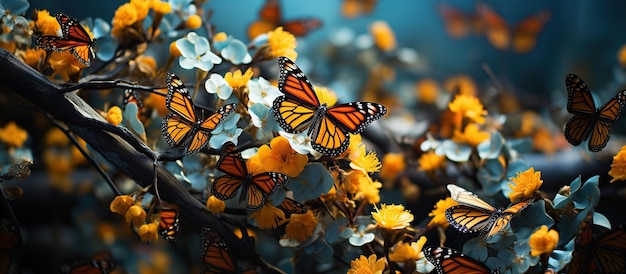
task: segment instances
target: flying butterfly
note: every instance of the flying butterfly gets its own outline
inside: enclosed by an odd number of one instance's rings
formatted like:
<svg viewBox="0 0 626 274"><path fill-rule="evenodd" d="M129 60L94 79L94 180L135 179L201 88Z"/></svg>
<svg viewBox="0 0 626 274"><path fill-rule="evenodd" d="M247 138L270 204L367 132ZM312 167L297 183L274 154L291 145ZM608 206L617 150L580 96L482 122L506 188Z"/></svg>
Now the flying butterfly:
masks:
<svg viewBox="0 0 626 274"><path fill-rule="evenodd" d="M444 26L447 33L450 37L458 39L462 38L471 33L481 34L484 28L483 20L474 12L465 12L444 3L440 3L437 7L439 13L444 22Z"/></svg>
<svg viewBox="0 0 626 274"><path fill-rule="evenodd" d="M283 20L281 8L279 0L266 0L259 13L259 20L254 22L249 26L248 31L249 38L253 39L260 34L274 30L276 27L281 26L287 31L298 37L306 36L311 31L321 27L321 20L314 18L306 18L290 20L287 21Z"/></svg>
<svg viewBox="0 0 626 274"><path fill-rule="evenodd" d="M593 232L593 223L592 218L593 214L589 214L580 224L579 232L575 239L575 248L572 254L572 258L569 265L567 273L570 274L595 273L623 273L626 268L626 238L626 227L620 225L617 229L602 232L599 236L594 237Z"/></svg>
<svg viewBox="0 0 626 274"><path fill-rule="evenodd" d="M497 209L487 203L471 192L452 184L448 184L447 187L451 194L451 198L461 204L448 208L445 212L448 222L456 229L464 233L479 233L480 237L484 237L489 238L494 236L507 227L513 216L525 208L532 203L532 199L519 202L505 209L503 208Z"/></svg>
<svg viewBox="0 0 626 274"><path fill-rule="evenodd" d="M236 107L236 103L229 104L225 105L212 114L205 118L204 108L198 111L195 106L188 90L181 79L173 73L168 73L166 78L168 91L166 101L166 106L172 113L168 114L163 120L161 129L170 147L178 147L180 153L185 152L187 155L195 153L201 149L207 144L212 132Z"/></svg>
<svg viewBox="0 0 626 274"><path fill-rule="evenodd" d="M37 46L47 51L53 51L60 52L69 51L82 63L86 66L89 66L91 58L95 58L95 54L93 50L96 41L75 18L69 16L62 13L57 13L56 18L61 27L62 33L62 37L54 36L39 36L36 41Z"/></svg>
<svg viewBox="0 0 626 274"><path fill-rule="evenodd" d="M605 147L609 140L610 136L610 128L618 119L622 108L626 102L626 90L620 92L603 106L597 110L594 101L593 96L586 84L580 77L574 74L569 74L566 78L565 82L568 93L567 111L575 115L566 123L564 134L569 143L576 146L588 139L588 149L593 152L601 151Z"/></svg>
<svg viewBox="0 0 626 274"><path fill-rule="evenodd" d="M480 3L476 7L478 16L482 19L485 29L486 36L491 45L500 50L506 50L511 46L516 53L526 53L534 49L538 38L550 18L550 11L544 10L525 18L512 27L497 13L490 7L486 4Z"/></svg>
<svg viewBox="0 0 626 274"><path fill-rule="evenodd" d="M433 264L438 274L464 274L468 273L475 274L479 274L500 273L498 269L492 272L487 266L473 258L453 249L445 247L438 247L428 246L430 247L425 247L423 251L425 258Z"/></svg>
<svg viewBox="0 0 626 274"><path fill-rule="evenodd" d="M356 17L361 14L371 14L374 10L376 4L378 0L343 0L341 8L341 12L344 17L351 19Z"/></svg>
<svg viewBox="0 0 626 274"><path fill-rule="evenodd" d="M228 246L219 236L219 235L208 226L203 226L201 232L202 245L201 252L201 261L206 266L202 273L235 273L237 269Z"/></svg>
<svg viewBox="0 0 626 274"><path fill-rule="evenodd" d="M301 133L308 129L307 134L310 138L313 149L327 156L337 156L344 152L349 144L349 134L357 134L363 131L368 124L379 119L386 114L387 110L383 105L370 102L353 102L330 107L321 103L308 79L293 61L285 57L279 57L280 74L278 88L284 95L276 98L273 103L274 117L285 131L289 133Z"/></svg>
<svg viewBox="0 0 626 274"><path fill-rule="evenodd" d="M225 174L216 179L211 188L211 193L220 200L226 200L234 197L239 189L242 189L238 200L242 202L246 199L246 208L250 210L259 210L264 204L267 196L271 195L278 189L287 183L288 177L283 174L275 172L266 172L255 174L249 172L241 155L236 146L231 142L227 142L223 147L221 156L216 165L217 169L225 173Z"/></svg>
<svg viewBox="0 0 626 274"><path fill-rule="evenodd" d="M173 208L165 207L161 209L160 215L159 230L160 234L166 241L171 242L175 242L180 231L179 214L177 210Z"/></svg>

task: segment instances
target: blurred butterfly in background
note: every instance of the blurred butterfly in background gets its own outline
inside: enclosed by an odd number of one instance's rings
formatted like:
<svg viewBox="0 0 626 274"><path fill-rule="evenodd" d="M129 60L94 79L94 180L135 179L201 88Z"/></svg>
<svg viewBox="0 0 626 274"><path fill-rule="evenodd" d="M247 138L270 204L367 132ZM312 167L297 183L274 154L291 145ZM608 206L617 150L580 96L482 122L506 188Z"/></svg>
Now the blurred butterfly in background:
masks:
<svg viewBox="0 0 626 274"><path fill-rule="evenodd" d="M623 273L626 266L626 227L620 226L614 230L606 230L596 237L593 234L593 221L592 219L593 213L590 213L580 224L579 232L576 236L575 241L575 248L572 254L572 258L569 265L567 273L570 274L595 273Z"/></svg>
<svg viewBox="0 0 626 274"><path fill-rule="evenodd" d="M484 30L484 25L480 17L474 12L465 12L444 3L438 3L437 9L444 22L444 26L448 35L453 38L458 39L465 37L471 33L482 34Z"/></svg>
<svg viewBox="0 0 626 274"><path fill-rule="evenodd" d="M500 50L506 50L511 46L516 53L526 53L535 48L539 34L543 31L545 24L550 20L550 11L544 10L523 19L512 27L498 14L490 7L483 3L478 3L476 8L478 16L481 18L484 24L486 36L491 45Z"/></svg>
<svg viewBox="0 0 626 274"><path fill-rule="evenodd" d="M312 148L326 156L338 156L346 150L349 144L349 134L357 134L363 131L367 125L385 115L388 110L382 105L370 102L353 102L330 107L325 104L321 104L309 80L293 61L285 57L278 57L280 72L278 88L284 95L276 98L273 103L274 115L280 126L288 133L300 133L306 131L311 140Z"/></svg>
<svg viewBox="0 0 626 274"><path fill-rule="evenodd" d="M170 147L178 147L180 152L186 153L187 155L195 153L201 149L207 144L212 132L236 107L236 103L229 104L225 105L212 114L205 118L204 108L198 111L194 105L190 93L180 78L172 73L168 73L166 79L168 91L166 101L166 106L172 113L168 114L163 120L161 129Z"/></svg>
<svg viewBox="0 0 626 274"><path fill-rule="evenodd" d="M110 273L116 268L116 264L113 260L111 252L107 250L97 252L94 256L93 255L90 259L73 263L74 264L64 265L61 270L62 273L73 274L95 274L104 273L102 274Z"/></svg>
<svg viewBox="0 0 626 274"><path fill-rule="evenodd" d="M428 246L430 247L425 247L423 251L425 258L433 264L438 274L459 274L474 273L479 274L500 273L498 269L492 272L487 266L473 258L453 249L445 247L438 247Z"/></svg>
<svg viewBox="0 0 626 274"><path fill-rule="evenodd" d="M239 196L239 202L246 201L246 208L250 210L259 210L264 204L267 196L271 195L278 189L287 183L288 176L275 172L266 172L255 174L249 172L241 155L236 146L231 142L227 142L223 147L221 156L216 165L217 169L225 173L225 174L217 178L214 182L211 188L211 193L220 200L226 200L234 197L239 189L241 189Z"/></svg>
<svg viewBox="0 0 626 274"><path fill-rule="evenodd" d="M201 260L206 266L203 273L235 273L237 269L232 258L229 247L226 244L219 236L219 235L208 226L203 226L201 233L202 244L201 255Z"/></svg>
<svg viewBox="0 0 626 274"><path fill-rule="evenodd" d="M588 139L588 147L590 151L595 152L601 151L605 147L609 140L610 136L610 128L618 119L622 108L626 102L626 90L620 92L599 109L595 105L593 95L583 80L578 76L574 74L570 74L566 76L565 82L568 93L567 109L569 113L575 114L568 121L565 127L564 134L569 143L576 146Z"/></svg>
<svg viewBox="0 0 626 274"><path fill-rule="evenodd" d="M362 14L370 14L374 11L376 3L379 1L377 0L343 0L341 8L341 12L344 17L351 19L356 17Z"/></svg>
<svg viewBox="0 0 626 274"><path fill-rule="evenodd" d="M471 192L452 184L448 184L447 187L451 194L451 198L461 204L446 209L446 218L453 227L464 233L479 233L481 238L489 238L494 236L507 227L513 216L521 211L533 202L531 200L526 200L515 204L505 209L503 208L497 209L487 203Z"/></svg>
<svg viewBox="0 0 626 274"><path fill-rule="evenodd" d="M95 52L93 51L93 47L96 41L75 18L69 16L62 13L57 13L56 18L61 27L62 33L62 37L52 36L41 36L36 39L37 46L47 51L53 51L60 52L69 51L82 63L86 66L89 66L91 58L95 58Z"/></svg>
<svg viewBox="0 0 626 274"><path fill-rule="evenodd" d="M281 26L287 31L298 37L306 36L309 32L321 27L321 21L316 18L304 18L285 21L282 17L282 13L279 0L266 0L259 13L259 20L254 22L249 26L248 31L249 38L252 39L261 34L274 30L276 27Z"/></svg>
<svg viewBox="0 0 626 274"><path fill-rule="evenodd" d="M165 207L161 209L160 215L159 230L160 234L166 241L171 242L175 242L179 233L180 229L179 218L179 214L177 210L173 208Z"/></svg>

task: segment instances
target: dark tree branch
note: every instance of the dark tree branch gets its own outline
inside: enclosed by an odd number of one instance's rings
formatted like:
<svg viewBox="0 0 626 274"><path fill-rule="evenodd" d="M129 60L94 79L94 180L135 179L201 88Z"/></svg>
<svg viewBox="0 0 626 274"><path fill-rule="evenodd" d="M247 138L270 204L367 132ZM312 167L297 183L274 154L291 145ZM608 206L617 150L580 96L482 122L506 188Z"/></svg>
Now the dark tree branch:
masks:
<svg viewBox="0 0 626 274"><path fill-rule="evenodd" d="M61 93L62 88L22 62L4 49L0 49L0 89L12 91L55 119L64 122L72 132L84 139L89 145L119 170L126 174L142 187L146 187L153 183L154 176L154 153L131 135L134 140L130 140L122 128L111 126L90 106L73 92ZM249 261L262 266L267 266L254 249L253 243L248 240L241 240L234 235L228 227L206 209L205 205L193 197L183 185L177 180L175 176L159 165L156 172L161 197L169 203L178 205L181 216L198 232L204 224L209 226L234 250L233 255L237 258Z"/></svg>

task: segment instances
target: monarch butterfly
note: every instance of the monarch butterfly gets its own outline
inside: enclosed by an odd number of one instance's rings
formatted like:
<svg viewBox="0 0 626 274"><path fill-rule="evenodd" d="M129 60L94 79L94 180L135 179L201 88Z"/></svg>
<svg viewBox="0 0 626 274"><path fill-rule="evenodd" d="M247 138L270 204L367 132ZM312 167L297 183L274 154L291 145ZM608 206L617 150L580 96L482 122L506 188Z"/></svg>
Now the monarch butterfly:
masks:
<svg viewBox="0 0 626 274"><path fill-rule="evenodd" d="M303 214L307 211L306 207L302 204L294 200L287 197L285 197L283 201L278 207L280 209L287 215L294 214Z"/></svg>
<svg viewBox="0 0 626 274"><path fill-rule="evenodd" d="M56 18L61 27L62 33L62 37L52 36L39 36L36 41L37 46L47 51L54 51L61 52L69 50L78 60L86 66L90 66L90 59L95 58L95 54L93 50L96 41L75 18L69 16L62 13L57 13Z"/></svg>
<svg viewBox="0 0 626 274"><path fill-rule="evenodd" d="M596 273L623 273L626 266L625 258L626 250L626 227L621 226L614 230L606 231L601 234L597 237L593 237L593 231L592 214L589 214L586 219L581 222L578 234L575 239L575 247L567 273L569 274Z"/></svg>
<svg viewBox="0 0 626 274"><path fill-rule="evenodd" d="M535 46L539 35L550 18L550 11L544 10L523 19L511 28L507 22L498 14L486 4L481 3L477 5L477 12L484 24L486 36L491 45L500 50L505 50L511 45L514 51L521 53L526 53L532 50Z"/></svg>
<svg viewBox="0 0 626 274"><path fill-rule="evenodd" d="M492 272L489 268L482 263L456 250L445 247L436 247L431 246L424 248L423 252L426 259L435 265L435 268L438 274L460 274L471 273L480 274L499 273L498 269Z"/></svg>
<svg viewBox="0 0 626 274"><path fill-rule="evenodd" d="M487 203L471 192L450 183L447 187L451 194L452 199L461 204L449 208L445 211L446 217L450 224L458 230L464 233L474 233L479 232L481 237L491 238L507 226L514 215L522 210L530 204L533 200L526 200L515 204L505 209L503 208L497 209Z"/></svg>
<svg viewBox="0 0 626 274"><path fill-rule="evenodd" d="M69 265L65 265L61 270L62 273L73 274L103 274L110 273L117 267L113 261L112 255L108 250L103 250L98 252L88 260L84 261L77 262L73 264Z"/></svg>
<svg viewBox="0 0 626 274"><path fill-rule="evenodd" d="M569 143L576 146L585 140L589 138L588 145L589 150L593 152L601 151L606 145L610 137L610 128L619 118L620 111L626 102L626 90L620 92L608 102L600 109L596 108L592 94L583 80L578 76L574 74L568 74L565 81L568 94L567 111L575 115L566 123L564 134Z"/></svg>
<svg viewBox="0 0 626 274"><path fill-rule="evenodd" d="M298 19L286 21L282 20L282 14L280 4L278 0L267 0L259 12L259 21L253 22L249 27L248 33L251 40L260 34L268 32L279 26L283 26L284 30L289 32L296 36L301 37L306 35L311 31L321 27L321 20L314 18Z"/></svg>
<svg viewBox="0 0 626 274"><path fill-rule="evenodd" d="M277 97L273 102L274 116L282 128L289 133L299 133L308 129L307 134L310 138L313 149L328 156L336 156L344 152L349 144L349 133L356 134L362 132L367 125L385 115L388 110L382 105L370 102L353 102L330 107L325 104L321 104L309 80L293 61L285 57L279 57L280 74L278 88L286 95Z"/></svg>
<svg viewBox="0 0 626 274"><path fill-rule="evenodd" d="M160 218L159 227L160 234L166 241L171 242L176 241L178 234L180 230L179 219L179 214L177 210L173 208L166 207L161 210L160 214Z"/></svg>
<svg viewBox="0 0 626 274"><path fill-rule="evenodd" d="M205 118L204 117L204 108L199 114L192 101L190 93L180 78L173 73L168 73L166 78L168 91L166 101L166 106L172 113L168 114L163 120L161 130L168 143L171 147L179 147L180 152L186 152L187 155L195 153L204 147L208 142L212 130L216 128L236 107L236 103L229 104L225 105L216 112Z"/></svg>
<svg viewBox="0 0 626 274"><path fill-rule="evenodd" d="M482 20L473 12L466 13L451 6L441 3L437 7L437 9L444 22L444 26L446 31L450 37L455 38L462 38L469 34L470 32L474 32L478 33L482 32L483 27Z"/></svg>
<svg viewBox="0 0 626 274"><path fill-rule="evenodd" d="M224 145L221 156L216 165L217 169L225 173L225 174L215 180L211 188L211 193L220 200L226 200L232 198L241 187L239 202L243 202L246 198L246 207L250 210L256 210L262 207L265 202L265 196L271 195L279 188L287 183L288 177L284 174L273 172L267 172L256 174L249 173L240 152L238 152L236 147L232 142L228 142Z"/></svg>
<svg viewBox="0 0 626 274"><path fill-rule="evenodd" d="M235 273L237 269L232 258L229 247L226 244L219 236L219 235L208 226L203 226L201 232L202 245L201 254L201 261L207 266L203 272L204 273Z"/></svg>
<svg viewBox="0 0 626 274"><path fill-rule="evenodd" d="M342 7L341 6L342 15L347 18L354 18L362 13L369 14L373 12L375 5L378 0L343 0Z"/></svg>

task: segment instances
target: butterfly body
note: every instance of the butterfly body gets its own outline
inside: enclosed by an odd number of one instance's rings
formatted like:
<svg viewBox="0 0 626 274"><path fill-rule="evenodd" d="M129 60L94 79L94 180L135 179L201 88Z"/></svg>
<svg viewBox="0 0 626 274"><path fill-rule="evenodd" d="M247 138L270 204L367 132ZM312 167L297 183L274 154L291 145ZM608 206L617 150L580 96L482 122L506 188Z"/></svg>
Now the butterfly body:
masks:
<svg viewBox="0 0 626 274"><path fill-rule="evenodd" d="M224 145L222 154L216 165L217 169L225 173L216 179L211 188L211 193L220 200L226 200L235 196L241 188L241 192L239 198L240 202L246 201L246 207L250 210L257 210L263 206L267 196L271 195L278 189L287 183L288 179L286 175L275 172L266 172L255 174L248 172L246 165L242 158L241 154L233 143L229 142Z"/></svg>
<svg viewBox="0 0 626 274"><path fill-rule="evenodd" d="M273 103L274 117L285 131L296 134L306 131L311 140L312 147L317 151L329 156L336 156L344 152L349 144L349 134L357 134L363 131L368 124L380 118L386 114L387 109L380 104L369 102L352 102L329 107L326 103L321 103L308 79L293 61L285 57L279 57L280 75L278 89L286 95L277 97Z"/></svg>
<svg viewBox="0 0 626 274"><path fill-rule="evenodd" d="M207 144L212 132L236 107L236 103L229 104L225 105L212 114L205 118L204 108L198 111L194 105L190 93L180 78L172 73L168 73L166 78L168 90L166 101L166 106L172 113L168 114L163 120L161 129L170 147L178 147L180 152L186 152L186 154L192 154L200 150Z"/></svg>
<svg viewBox="0 0 626 274"><path fill-rule="evenodd" d="M41 36L37 38L36 43L39 47L45 50L50 51L50 50L58 52L70 51L80 62L89 67L91 58L95 58L94 48L96 41L75 18L69 16L62 13L57 13L56 18L61 27L62 33L62 37L52 36Z"/></svg>
<svg viewBox="0 0 626 274"><path fill-rule="evenodd" d="M574 74L569 74L566 78L566 85L568 93L567 111L575 115L568 120L564 132L565 137L571 144L576 146L588 139L588 147L590 151L595 152L601 151L605 147L609 140L610 136L610 128L619 118L620 111L626 103L626 90L619 93L600 108L596 107L594 102L593 95L583 80L578 76Z"/></svg>
<svg viewBox="0 0 626 274"><path fill-rule="evenodd" d="M461 204L449 208L445 210L446 218L454 228L464 233L479 233L480 237L484 237L489 238L494 236L507 227L513 216L521 211L533 202L528 200L517 203L507 208L503 208L497 209L476 196L475 194L455 185L449 184L448 188L453 199Z"/></svg>

